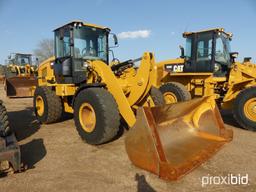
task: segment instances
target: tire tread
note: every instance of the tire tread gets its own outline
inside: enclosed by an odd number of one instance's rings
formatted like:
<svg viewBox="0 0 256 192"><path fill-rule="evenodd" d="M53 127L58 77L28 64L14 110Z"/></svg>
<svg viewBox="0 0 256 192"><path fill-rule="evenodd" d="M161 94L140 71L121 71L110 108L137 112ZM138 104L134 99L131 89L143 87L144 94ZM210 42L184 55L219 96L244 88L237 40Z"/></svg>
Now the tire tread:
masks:
<svg viewBox="0 0 256 192"><path fill-rule="evenodd" d="M170 82L165 84L160 87L160 91L164 94L166 92L171 89L176 90L177 93L174 93L179 95L176 95L176 96L178 100L178 102L182 101L186 101L191 100L191 95L189 91L188 91L184 85L178 82Z"/></svg>

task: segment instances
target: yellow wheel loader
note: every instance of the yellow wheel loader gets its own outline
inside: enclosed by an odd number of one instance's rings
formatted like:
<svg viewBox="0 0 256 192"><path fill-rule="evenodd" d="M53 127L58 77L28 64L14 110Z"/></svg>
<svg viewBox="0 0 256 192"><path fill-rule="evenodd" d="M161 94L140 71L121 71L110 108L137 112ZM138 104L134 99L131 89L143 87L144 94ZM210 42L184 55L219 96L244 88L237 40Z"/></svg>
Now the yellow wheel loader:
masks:
<svg viewBox="0 0 256 192"><path fill-rule="evenodd" d="M55 56L41 63L38 70L38 85L35 90L34 99L35 114L41 123L52 123L60 120L64 112L73 113L76 129L81 138L87 143L97 145L111 141L117 134L121 126L127 124L131 130L126 134L125 145L129 157L135 165L159 175L161 178L173 180L179 178L206 160L212 155L224 144L232 139L232 132L225 128L213 98L201 98L183 103L165 106L163 96L159 90L152 86L157 77L158 72L155 63L153 54L146 52L141 58L122 62L109 62L109 43L110 29L105 27L78 21L74 21L54 30L55 38ZM139 69L133 64L140 61ZM117 45L117 37L113 35L115 44Z"/></svg>
<svg viewBox="0 0 256 192"><path fill-rule="evenodd" d="M36 67L32 65L32 55L30 54L14 53L9 56L7 65L5 68L5 78L4 82L6 94L9 97L32 97L33 95L32 91L32 87L37 85L36 74Z"/></svg>
<svg viewBox="0 0 256 192"><path fill-rule="evenodd" d="M226 33L223 28L217 28L196 32L187 32L183 33L183 37L186 38L186 52L181 46L181 57L177 59L168 60L157 63L157 67L162 69L164 71L161 79L156 86L159 87L164 96L167 103L173 103L199 97L210 96L214 96L219 106L224 109L232 109L234 117L241 127L250 130L256 131L256 65L251 63L249 58L245 58L243 63L236 62L235 59L238 53L230 51L230 42L232 37L232 33Z"/></svg>

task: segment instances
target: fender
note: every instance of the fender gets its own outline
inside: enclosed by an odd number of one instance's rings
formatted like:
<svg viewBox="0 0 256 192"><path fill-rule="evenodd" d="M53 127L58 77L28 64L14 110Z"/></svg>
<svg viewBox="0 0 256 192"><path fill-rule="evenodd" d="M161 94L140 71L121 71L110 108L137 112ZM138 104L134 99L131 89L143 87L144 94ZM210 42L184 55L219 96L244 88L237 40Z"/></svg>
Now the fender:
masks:
<svg viewBox="0 0 256 192"><path fill-rule="evenodd" d="M88 88L97 87L104 87L107 85L104 83L91 83L89 84L82 84L76 91L73 97L72 102L72 107L74 107L74 102L77 95L83 90Z"/></svg>

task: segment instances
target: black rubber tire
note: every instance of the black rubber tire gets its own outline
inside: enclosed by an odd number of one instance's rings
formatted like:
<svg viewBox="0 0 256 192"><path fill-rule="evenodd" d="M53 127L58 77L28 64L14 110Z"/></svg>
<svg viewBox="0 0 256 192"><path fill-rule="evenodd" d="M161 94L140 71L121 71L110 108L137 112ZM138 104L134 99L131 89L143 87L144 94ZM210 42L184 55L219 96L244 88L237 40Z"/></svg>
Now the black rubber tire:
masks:
<svg viewBox="0 0 256 192"><path fill-rule="evenodd" d="M245 89L239 93L234 101L233 108L233 117L242 128L253 131L256 131L256 121L253 121L247 118L244 112L244 106L246 102L247 101L252 98L256 98L256 87L251 87L246 89Z"/></svg>
<svg viewBox="0 0 256 192"><path fill-rule="evenodd" d="M37 87L34 94L34 101L33 101L35 113L38 120L42 123L47 124L56 122L60 120L62 116L63 112L63 105L60 97L55 94L55 90L54 92L50 87ZM41 96L43 100L44 104L44 112L42 116L38 115L36 108L36 100L37 96Z"/></svg>
<svg viewBox="0 0 256 192"><path fill-rule="evenodd" d="M150 93L149 93L152 98L153 101L156 106L161 106L165 104L164 96L163 95L161 91L155 87L152 87L150 91Z"/></svg>
<svg viewBox="0 0 256 192"><path fill-rule="evenodd" d="M82 139L89 144L97 145L100 144L105 143L113 139L117 134L119 130L120 122L120 116L117 104L114 98L108 91L103 88L88 88L83 90L79 93L75 99L74 106L74 119L77 131ZM84 103L89 103L93 108L95 112L96 118L96 124L94 130L91 132L87 132L83 129L79 119L79 112L80 106Z"/></svg>
<svg viewBox="0 0 256 192"><path fill-rule="evenodd" d="M0 137L5 137L11 134L11 128L10 130L9 124L7 112L5 106L3 105L1 99L0 102Z"/></svg>
<svg viewBox="0 0 256 192"><path fill-rule="evenodd" d="M184 85L178 82L171 82L164 84L159 88L162 93L163 94L167 92L172 92L176 97L178 102L186 101L191 100L191 95L189 91L188 91Z"/></svg>

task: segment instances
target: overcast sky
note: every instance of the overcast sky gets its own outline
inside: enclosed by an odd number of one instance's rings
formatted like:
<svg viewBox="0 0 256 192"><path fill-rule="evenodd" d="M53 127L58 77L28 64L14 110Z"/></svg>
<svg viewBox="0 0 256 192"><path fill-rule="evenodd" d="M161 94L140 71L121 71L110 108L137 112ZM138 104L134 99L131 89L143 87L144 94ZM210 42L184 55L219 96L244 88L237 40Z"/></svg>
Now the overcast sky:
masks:
<svg viewBox="0 0 256 192"><path fill-rule="evenodd" d="M232 32L234 35L232 43L232 51L236 51L240 53L239 60L250 55L256 62L256 41L255 37L256 31L256 1L252 0L210 0L212 1L202 0L187 1L181 0L76 0L0 0L0 61L3 64L9 53L16 52L32 53L39 41L45 38L53 38L52 30L57 27L75 19L83 20L86 22L107 26L112 29L112 32L118 34L120 47L114 49L115 56L122 60L140 57L144 51L153 51L158 61L166 59L179 57L180 53L178 46L185 43L182 34L185 31L193 31L218 27L224 27L228 32Z"/></svg>

